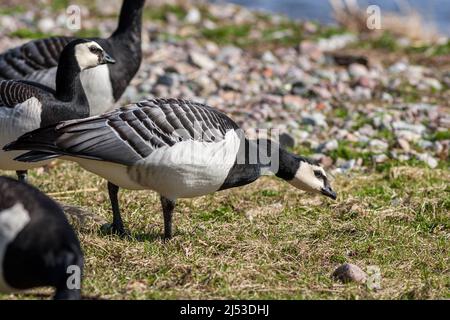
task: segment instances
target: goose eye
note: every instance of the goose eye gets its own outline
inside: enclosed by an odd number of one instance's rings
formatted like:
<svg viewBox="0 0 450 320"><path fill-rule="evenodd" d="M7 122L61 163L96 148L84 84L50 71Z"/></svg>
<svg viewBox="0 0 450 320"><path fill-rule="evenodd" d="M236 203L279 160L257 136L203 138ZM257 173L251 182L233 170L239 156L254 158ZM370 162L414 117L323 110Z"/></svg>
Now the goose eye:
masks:
<svg viewBox="0 0 450 320"><path fill-rule="evenodd" d="M322 172L317 170L318 171L314 171L314 173L315 177L319 179L323 179L324 177L323 173Z"/></svg>
<svg viewBox="0 0 450 320"><path fill-rule="evenodd" d="M93 46L89 48L92 53L99 53L101 50L98 48Z"/></svg>

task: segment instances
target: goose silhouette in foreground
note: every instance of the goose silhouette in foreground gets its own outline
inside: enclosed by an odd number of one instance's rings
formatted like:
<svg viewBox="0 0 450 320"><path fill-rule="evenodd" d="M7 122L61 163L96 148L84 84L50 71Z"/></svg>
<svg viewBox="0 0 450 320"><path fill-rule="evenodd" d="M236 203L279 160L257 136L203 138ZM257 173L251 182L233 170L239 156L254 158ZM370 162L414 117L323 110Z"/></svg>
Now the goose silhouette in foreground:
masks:
<svg viewBox="0 0 450 320"><path fill-rule="evenodd" d="M16 160L28 162L47 160L59 157L77 162L86 169L108 180L108 187L113 213L112 231L121 234L125 233L120 213L117 195L119 187L134 190L150 189L160 193L164 219L164 237L167 239L172 237L172 216L177 198L190 198L209 194L217 191L249 184L259 178L265 169L297 188L327 196L336 200L336 194L332 189L323 168L306 158L292 154L270 140L247 140L236 123L224 114L206 105L178 99L152 99L129 105L103 115L80 120L68 121L26 134L13 143L5 146L5 150L32 150L26 154L19 156ZM260 156L261 153L269 155L268 161Z"/></svg>
<svg viewBox="0 0 450 320"><path fill-rule="evenodd" d="M50 125L65 120L88 117L90 113L88 100L80 81L80 71L94 69L98 66L115 62L103 49L97 42L88 40L79 39L71 42L66 46L60 56L56 79L56 91L38 83L22 80L0 80L0 145L2 146L16 139L23 134L32 130ZM26 164L12 160L20 153L7 153L0 151L0 170L16 170L20 181L26 181L27 170L44 165L45 163Z"/></svg>
<svg viewBox="0 0 450 320"><path fill-rule="evenodd" d="M140 66L142 58L141 40L142 17L145 0L123 0L118 26L114 33L108 39L94 38L90 39L96 42L116 59L117 63L114 65L102 66L98 68L86 70L81 73L81 82L91 107L89 116L97 115L112 110L116 101L121 97L126 88L137 72ZM9 50L0 55L0 80L24 79L30 81L37 82L53 89L57 87L57 67L60 56L65 46L70 42L78 38L72 37L52 37L44 39L33 40L21 46Z"/></svg>
<svg viewBox="0 0 450 320"><path fill-rule="evenodd" d="M62 209L55 202L35 188L27 184L5 177L0 177L0 292L9 293L18 292L37 287L50 286L56 288L54 299L80 299L80 288L83 265L83 257L78 238L66 218Z"/></svg>

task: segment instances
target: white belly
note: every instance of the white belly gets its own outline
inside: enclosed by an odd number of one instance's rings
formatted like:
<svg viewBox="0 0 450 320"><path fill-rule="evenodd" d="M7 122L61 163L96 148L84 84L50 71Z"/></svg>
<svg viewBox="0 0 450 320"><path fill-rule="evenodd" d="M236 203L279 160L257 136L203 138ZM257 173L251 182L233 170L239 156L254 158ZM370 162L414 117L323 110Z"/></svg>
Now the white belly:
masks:
<svg viewBox="0 0 450 320"><path fill-rule="evenodd" d="M13 108L0 107L0 170L24 170L39 167L49 162L50 161L35 163L25 163L12 160L19 155L27 152L25 151L20 151L6 152L1 149L7 144L14 141L22 135L28 132L39 128L41 120L41 103L35 98L30 98L30 99L21 104L16 106Z"/></svg>
<svg viewBox="0 0 450 320"><path fill-rule="evenodd" d="M128 174L128 170L126 166L121 165L108 162L99 161L79 158L71 157L62 157L62 159L76 162L87 171L94 173L103 178L107 180L124 189L137 190L148 189L142 186L131 180Z"/></svg>
<svg viewBox="0 0 450 320"><path fill-rule="evenodd" d="M21 203L17 203L12 207L8 209L0 211L0 292L11 292L16 291L8 285L4 278L3 264L4 260L4 256L8 246L16 237L21 230L27 225L30 220L29 214L26 210Z"/></svg>
<svg viewBox="0 0 450 320"><path fill-rule="evenodd" d="M206 143L195 141L186 141L178 143L171 147L164 147L155 151L149 156L129 169L129 174L132 180L171 199L184 198L188 198L205 195L217 191L222 185L227 177L230 170L234 165L241 141L234 131L229 131L224 140L212 143Z"/></svg>
<svg viewBox="0 0 450 320"><path fill-rule="evenodd" d="M102 65L90 69L84 70L80 75L80 79L88 100L90 108L90 116L99 115L112 110L115 109L115 105L109 72L107 65Z"/></svg>

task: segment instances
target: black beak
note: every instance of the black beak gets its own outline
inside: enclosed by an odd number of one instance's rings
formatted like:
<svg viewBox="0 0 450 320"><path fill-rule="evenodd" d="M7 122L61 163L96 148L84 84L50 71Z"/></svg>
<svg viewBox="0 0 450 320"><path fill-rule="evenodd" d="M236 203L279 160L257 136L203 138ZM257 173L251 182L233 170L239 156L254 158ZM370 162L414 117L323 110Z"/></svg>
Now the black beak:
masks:
<svg viewBox="0 0 450 320"><path fill-rule="evenodd" d="M104 51L103 59L103 63L106 64L115 64L116 62L116 60L112 58L112 57L105 52Z"/></svg>
<svg viewBox="0 0 450 320"><path fill-rule="evenodd" d="M337 198L337 195L335 191L334 192L330 186L328 186L326 187L321 189L321 193L326 196L334 200L338 199Z"/></svg>

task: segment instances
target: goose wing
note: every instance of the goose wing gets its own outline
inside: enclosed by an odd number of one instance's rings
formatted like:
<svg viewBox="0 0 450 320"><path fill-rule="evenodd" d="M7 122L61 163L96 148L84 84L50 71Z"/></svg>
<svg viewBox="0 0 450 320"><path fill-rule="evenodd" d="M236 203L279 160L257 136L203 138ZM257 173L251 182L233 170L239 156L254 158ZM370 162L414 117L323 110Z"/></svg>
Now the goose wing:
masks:
<svg viewBox="0 0 450 320"><path fill-rule="evenodd" d="M17 160L28 161L39 161L45 158L50 158L60 155L65 155L113 162L125 165L131 165L151 154L156 149L167 146L172 146L178 142L189 140L201 141L208 143L223 140L227 131L238 129L238 125L224 114L206 105L177 99L152 99L133 104L103 115L84 119L63 122L56 126L37 130L25 135L6 147L7 150L33 150Z"/></svg>
<svg viewBox="0 0 450 320"><path fill-rule="evenodd" d="M9 50L0 55L0 80L5 79L26 79L44 84L53 88L55 87L55 72L59 59L59 57L63 49L74 37L52 37L51 38L35 40L18 47Z"/></svg>
<svg viewBox="0 0 450 320"><path fill-rule="evenodd" d="M13 108L20 104L25 102L31 98L35 97L39 99L42 95L48 93L52 92L51 89L45 88L44 86L25 81L11 80L0 80L0 107Z"/></svg>

